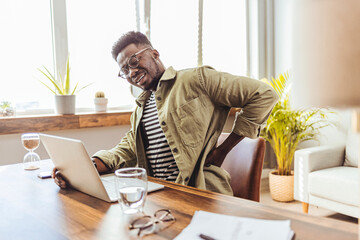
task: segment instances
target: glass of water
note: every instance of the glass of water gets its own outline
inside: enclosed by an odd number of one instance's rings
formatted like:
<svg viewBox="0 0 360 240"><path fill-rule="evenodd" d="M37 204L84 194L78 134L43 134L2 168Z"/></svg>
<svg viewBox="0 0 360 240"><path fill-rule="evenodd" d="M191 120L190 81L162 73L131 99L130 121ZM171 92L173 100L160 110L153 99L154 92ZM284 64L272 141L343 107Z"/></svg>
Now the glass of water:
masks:
<svg viewBox="0 0 360 240"><path fill-rule="evenodd" d="M116 181L115 180L116 186L116 190L119 203L122 209L123 213L128 214L135 214L142 213L147 193L147 176L145 168L139 168L135 167L133 168L123 168L115 171Z"/></svg>

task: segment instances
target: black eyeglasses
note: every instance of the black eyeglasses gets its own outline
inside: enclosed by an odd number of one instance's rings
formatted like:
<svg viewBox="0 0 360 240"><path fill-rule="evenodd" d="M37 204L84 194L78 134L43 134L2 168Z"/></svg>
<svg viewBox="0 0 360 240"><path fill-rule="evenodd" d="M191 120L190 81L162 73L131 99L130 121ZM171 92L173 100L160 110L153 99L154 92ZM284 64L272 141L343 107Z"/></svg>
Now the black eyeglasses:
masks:
<svg viewBox="0 0 360 240"><path fill-rule="evenodd" d="M143 49L138 52L134 54L129 58L124 66L122 66L119 72L119 74L118 76L122 78L127 79L129 74L129 68L137 68L139 65L140 59L136 56L143 52L149 49L152 49L152 47L148 47L144 49Z"/></svg>
<svg viewBox="0 0 360 240"><path fill-rule="evenodd" d="M170 210L165 209L161 209L155 212L153 217L148 215L135 219L130 225L129 228L131 230L138 230L137 236L141 236L140 235L144 236L145 235L154 233L154 232L162 230L166 228L176 221L175 217L172 215Z"/></svg>

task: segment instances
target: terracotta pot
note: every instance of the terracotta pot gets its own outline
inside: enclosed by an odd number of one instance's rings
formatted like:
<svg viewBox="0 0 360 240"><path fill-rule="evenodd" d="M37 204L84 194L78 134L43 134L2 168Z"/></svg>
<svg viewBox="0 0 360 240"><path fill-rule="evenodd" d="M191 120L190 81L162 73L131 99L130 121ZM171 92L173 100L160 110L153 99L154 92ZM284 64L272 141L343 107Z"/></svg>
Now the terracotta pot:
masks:
<svg viewBox="0 0 360 240"><path fill-rule="evenodd" d="M292 170L292 175L287 176L279 175L277 174L277 170L276 170L269 173L269 182L270 192L273 199L277 201L284 202L289 202L294 200L294 175Z"/></svg>

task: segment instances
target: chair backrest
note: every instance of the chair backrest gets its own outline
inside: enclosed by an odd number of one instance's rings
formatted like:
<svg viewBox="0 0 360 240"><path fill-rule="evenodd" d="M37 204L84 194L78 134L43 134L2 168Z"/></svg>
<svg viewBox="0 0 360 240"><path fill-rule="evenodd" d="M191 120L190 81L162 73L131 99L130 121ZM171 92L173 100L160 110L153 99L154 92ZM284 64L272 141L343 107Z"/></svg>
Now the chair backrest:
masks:
<svg viewBox="0 0 360 240"><path fill-rule="evenodd" d="M231 178L231 182L230 182L234 195L234 196L251 200L259 202L260 198L260 191L261 175L263 166L265 150L265 140L262 138L253 139L245 138L240 142L228 153L221 167L225 169L230 174ZM222 133L218 140L218 144L220 144L228 137L229 133Z"/></svg>

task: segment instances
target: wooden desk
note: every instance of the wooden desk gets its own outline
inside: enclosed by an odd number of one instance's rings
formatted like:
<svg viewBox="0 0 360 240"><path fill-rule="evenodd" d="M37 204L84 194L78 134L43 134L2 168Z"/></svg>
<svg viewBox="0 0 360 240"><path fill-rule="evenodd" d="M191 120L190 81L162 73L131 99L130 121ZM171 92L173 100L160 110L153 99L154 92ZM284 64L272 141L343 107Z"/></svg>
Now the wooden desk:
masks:
<svg viewBox="0 0 360 240"><path fill-rule="evenodd" d="M102 239L126 239L126 228L123 224L120 206L116 203L110 204L87 195L71 189L61 190L54 184L52 179L39 179L36 175L39 171L24 171L21 164L14 165L0 166L0 239ZM265 219L291 219L291 227L296 234L296 239L337 240L357 239L357 233L358 225L337 220L319 217L314 217L299 213L279 209L263 205L259 203L184 186L156 180L155 181L166 185L165 189L148 195L145 207L145 213L150 214L161 208L171 209L177 220L172 226L156 234L145 237L144 239L172 239L180 233L182 229L189 224L195 211L200 210L238 216ZM43 161L41 171L51 168L51 162Z"/></svg>

